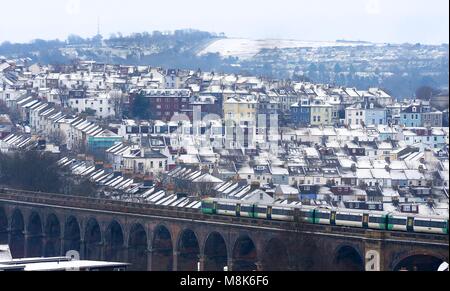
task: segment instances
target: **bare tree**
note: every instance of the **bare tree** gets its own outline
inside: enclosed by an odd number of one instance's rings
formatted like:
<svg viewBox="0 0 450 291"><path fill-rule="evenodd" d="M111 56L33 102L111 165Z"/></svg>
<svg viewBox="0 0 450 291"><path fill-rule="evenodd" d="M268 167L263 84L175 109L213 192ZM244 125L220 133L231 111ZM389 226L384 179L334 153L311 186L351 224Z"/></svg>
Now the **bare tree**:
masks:
<svg viewBox="0 0 450 291"><path fill-rule="evenodd" d="M205 182L201 183L197 183L195 188L198 195L198 196L202 197L210 195L215 185L214 183L208 182Z"/></svg>
<svg viewBox="0 0 450 291"><path fill-rule="evenodd" d="M123 98L123 93L119 90L113 90L109 93L114 109L115 113L115 117L118 119L120 119L122 118Z"/></svg>
<svg viewBox="0 0 450 291"><path fill-rule="evenodd" d="M85 153L87 152L87 148L86 144L82 141L79 141L77 142L73 145L72 150L75 153Z"/></svg>
<svg viewBox="0 0 450 291"><path fill-rule="evenodd" d="M53 131L49 136L49 141L58 145L61 145L66 144L67 139L67 135L60 129Z"/></svg>

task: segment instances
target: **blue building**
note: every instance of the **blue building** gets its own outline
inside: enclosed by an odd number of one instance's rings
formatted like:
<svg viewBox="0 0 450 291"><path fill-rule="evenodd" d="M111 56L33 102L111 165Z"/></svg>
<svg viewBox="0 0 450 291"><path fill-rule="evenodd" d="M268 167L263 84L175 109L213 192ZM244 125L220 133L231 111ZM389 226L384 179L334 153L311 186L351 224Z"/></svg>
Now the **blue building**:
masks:
<svg viewBox="0 0 450 291"><path fill-rule="evenodd" d="M387 109L374 102L370 102L365 104L365 125L367 126L374 125L372 126L381 125L386 125L387 123Z"/></svg>
<svg viewBox="0 0 450 291"><path fill-rule="evenodd" d="M310 125L311 115L311 111L310 100L308 99L302 99L300 102L296 103L291 106L291 112L293 123L299 126L306 126Z"/></svg>
<svg viewBox="0 0 450 291"><path fill-rule="evenodd" d="M415 103L402 110L400 116L400 125L402 125L406 127L421 127L422 125L422 114L425 113L429 113L430 111L430 107L422 104L422 103L419 104Z"/></svg>
<svg viewBox="0 0 450 291"><path fill-rule="evenodd" d="M87 146L90 151L95 152L99 151L103 151L109 148L118 143L122 142L122 137L117 135L114 133L108 130L104 130L104 131L98 134L94 135L89 135L87 138Z"/></svg>

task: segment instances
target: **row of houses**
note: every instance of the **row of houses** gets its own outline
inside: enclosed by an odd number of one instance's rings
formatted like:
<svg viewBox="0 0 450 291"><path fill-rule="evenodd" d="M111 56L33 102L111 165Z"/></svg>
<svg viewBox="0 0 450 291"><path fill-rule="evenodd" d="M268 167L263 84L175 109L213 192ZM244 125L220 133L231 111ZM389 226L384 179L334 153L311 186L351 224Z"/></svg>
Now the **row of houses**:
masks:
<svg viewBox="0 0 450 291"><path fill-rule="evenodd" d="M17 95L14 99L3 100L11 110L18 111L22 122L30 127L31 133L56 142L60 145L70 150L88 149L94 151L104 150L121 141L121 137L111 131L83 118L69 114L65 114L63 110L37 98L25 95Z"/></svg>

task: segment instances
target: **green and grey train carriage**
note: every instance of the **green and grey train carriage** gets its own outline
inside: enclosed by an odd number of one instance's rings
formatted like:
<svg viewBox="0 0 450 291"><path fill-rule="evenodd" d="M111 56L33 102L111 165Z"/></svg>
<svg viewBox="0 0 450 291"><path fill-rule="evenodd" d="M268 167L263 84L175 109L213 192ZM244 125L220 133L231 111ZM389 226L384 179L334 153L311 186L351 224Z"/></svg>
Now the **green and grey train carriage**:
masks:
<svg viewBox="0 0 450 291"><path fill-rule="evenodd" d="M448 220L439 219L435 218L415 217L414 219L414 223L413 227L414 231L419 232L435 233L439 233L448 234Z"/></svg>
<svg viewBox="0 0 450 291"><path fill-rule="evenodd" d="M254 218L254 204L241 201L225 199L204 199L202 202L202 212L206 214L214 214L230 216L241 217Z"/></svg>
<svg viewBox="0 0 450 291"><path fill-rule="evenodd" d="M240 217L245 217L269 220L284 221L303 221L315 224L330 225L371 229L441 234L448 234L448 218L436 217L424 217L416 215L407 215L390 213L379 211L372 211L341 209L336 208L298 205L264 204L254 204L238 200L218 199L209 198L202 201L202 212L205 214L213 214Z"/></svg>
<svg viewBox="0 0 450 291"><path fill-rule="evenodd" d="M443 218L434 216L428 217L417 215L413 215L403 216L399 214L394 214L390 213L387 216L386 230L391 230L397 231L418 232L425 233L444 234L448 234L448 219Z"/></svg>

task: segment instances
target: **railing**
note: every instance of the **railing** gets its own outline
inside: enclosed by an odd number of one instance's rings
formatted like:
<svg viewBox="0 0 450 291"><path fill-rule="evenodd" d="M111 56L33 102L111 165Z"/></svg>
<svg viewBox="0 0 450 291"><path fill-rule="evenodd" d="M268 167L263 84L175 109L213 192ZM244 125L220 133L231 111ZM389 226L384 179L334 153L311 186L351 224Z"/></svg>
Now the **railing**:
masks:
<svg viewBox="0 0 450 291"><path fill-rule="evenodd" d="M180 214L185 216L189 214L187 218L201 218L202 214L200 210L194 209L170 207L171 206L162 206L129 202L118 201L105 199L85 197L73 196L58 194L35 192L21 190L5 189L0 189L0 198L16 201L39 204L60 206L103 211L109 211L134 214L153 215L175 217L180 217Z"/></svg>
<svg viewBox="0 0 450 291"><path fill-rule="evenodd" d="M16 202L21 202L63 207L78 208L85 210L116 212L123 214L156 216L167 217L178 219L187 219L213 223L230 223L245 226L261 227L289 231L293 231L350 235L369 238L386 238L401 240L409 240L443 242L448 242L448 235L436 235L416 233L400 232L389 232L374 230L369 230L357 228L311 224L301 224L301 230L297 229L294 222L275 221L259 219L204 214L198 209L181 208L177 207L119 201L97 198L84 197L20 190L5 188L0 188L0 199Z"/></svg>

